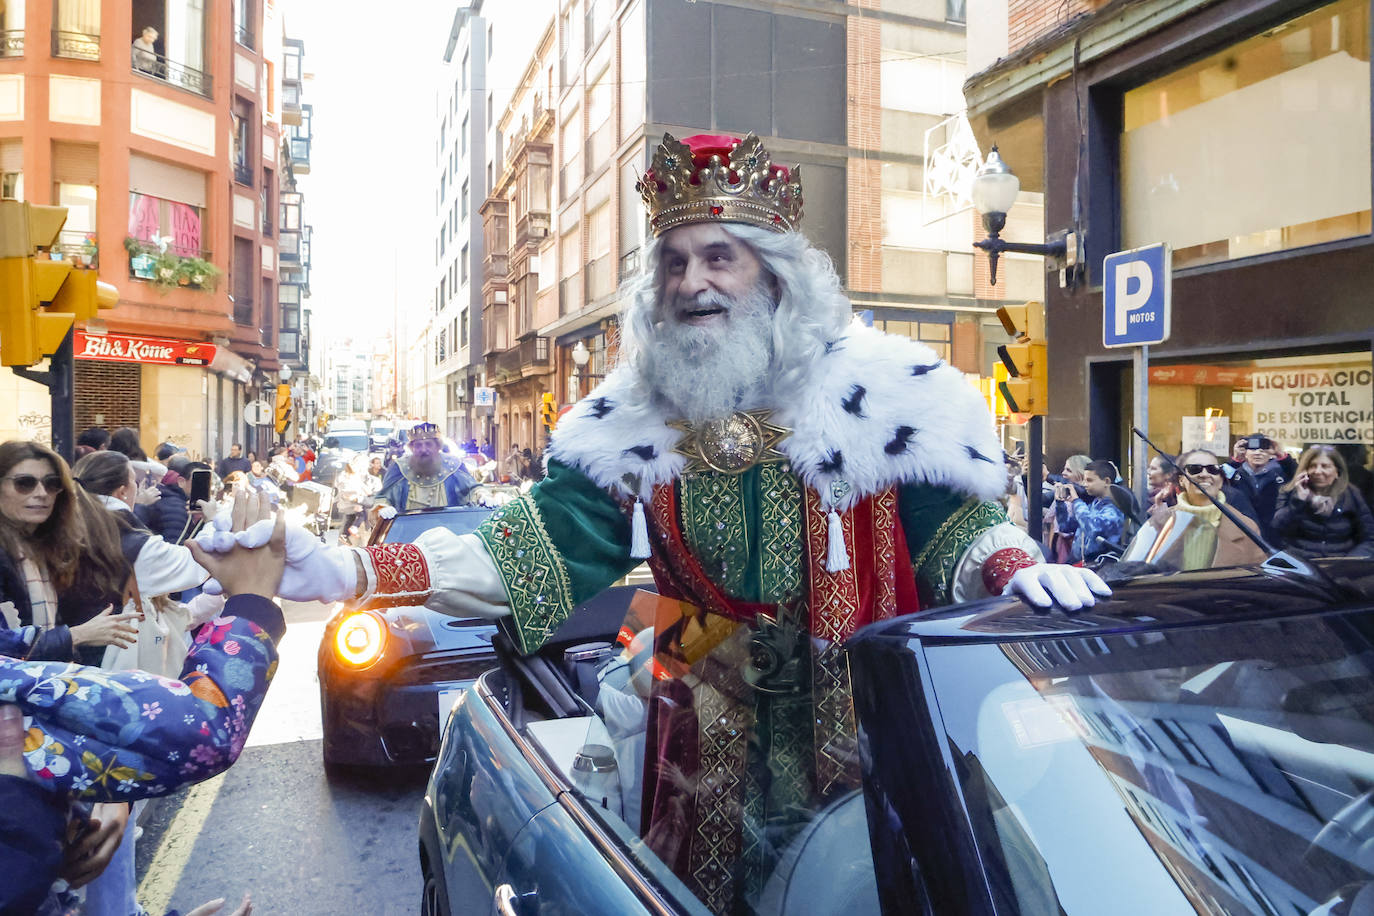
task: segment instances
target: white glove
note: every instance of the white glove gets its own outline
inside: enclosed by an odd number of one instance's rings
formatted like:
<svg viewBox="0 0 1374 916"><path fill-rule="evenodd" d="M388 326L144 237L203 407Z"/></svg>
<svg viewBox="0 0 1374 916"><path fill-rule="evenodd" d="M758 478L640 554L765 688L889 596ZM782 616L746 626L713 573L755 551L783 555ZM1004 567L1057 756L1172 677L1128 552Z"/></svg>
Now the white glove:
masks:
<svg viewBox="0 0 1374 916"><path fill-rule="evenodd" d="M392 519L398 514L396 509L393 506L382 504L378 511L379 517L384 520L388 520Z"/></svg>
<svg viewBox="0 0 1374 916"><path fill-rule="evenodd" d="M1107 597L1112 594L1110 587L1093 571L1082 567L1060 564L1038 564L1017 570L1003 591L1004 595L1016 594L1032 606L1047 607L1056 604L1066 610L1077 610L1096 604L1096 596Z"/></svg>
<svg viewBox="0 0 1374 916"><path fill-rule="evenodd" d="M318 538L299 525L287 524L286 529L286 546L287 564L277 595L286 600L333 602L355 597L357 593L357 571L354 551L350 548L324 546ZM236 534L229 531L230 520L227 513L220 513L196 535L198 543L209 552L226 552L236 544L248 548L262 547L270 540L276 519L265 519ZM210 578L202 589L210 595L221 594L222 588L216 580Z"/></svg>

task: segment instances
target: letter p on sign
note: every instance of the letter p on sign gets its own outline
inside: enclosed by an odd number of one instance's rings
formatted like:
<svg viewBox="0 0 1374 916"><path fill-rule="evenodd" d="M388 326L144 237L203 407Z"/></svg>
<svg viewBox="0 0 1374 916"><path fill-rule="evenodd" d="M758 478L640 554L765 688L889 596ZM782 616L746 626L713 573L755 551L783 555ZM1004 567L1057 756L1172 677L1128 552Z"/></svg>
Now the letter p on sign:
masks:
<svg viewBox="0 0 1374 916"><path fill-rule="evenodd" d="M1161 343L1169 337L1171 320L1170 310L1171 288L1171 252L1167 244L1154 245L1109 255L1104 259L1103 318L1103 342L1106 347L1142 346Z"/></svg>

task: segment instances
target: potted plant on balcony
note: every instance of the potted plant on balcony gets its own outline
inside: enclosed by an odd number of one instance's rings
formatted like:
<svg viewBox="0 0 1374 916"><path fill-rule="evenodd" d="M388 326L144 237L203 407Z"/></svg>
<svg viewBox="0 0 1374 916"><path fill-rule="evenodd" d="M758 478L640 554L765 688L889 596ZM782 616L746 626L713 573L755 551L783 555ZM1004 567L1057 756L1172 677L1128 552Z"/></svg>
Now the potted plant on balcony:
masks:
<svg viewBox="0 0 1374 916"><path fill-rule="evenodd" d="M148 280L163 293L174 288L183 287L212 291L216 289L222 276L222 271L207 259L197 256L181 256L168 247L169 237L161 237L155 242L130 237L125 239L125 247L130 256L130 272L133 277Z"/></svg>

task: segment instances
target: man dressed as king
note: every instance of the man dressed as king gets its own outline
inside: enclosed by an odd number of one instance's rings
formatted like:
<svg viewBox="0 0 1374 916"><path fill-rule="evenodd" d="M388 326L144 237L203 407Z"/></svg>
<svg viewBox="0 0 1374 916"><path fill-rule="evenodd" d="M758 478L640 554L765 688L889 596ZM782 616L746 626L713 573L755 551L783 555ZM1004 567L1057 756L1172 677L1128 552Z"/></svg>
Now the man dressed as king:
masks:
<svg viewBox="0 0 1374 916"><path fill-rule="evenodd" d="M464 505L468 495L475 485L475 481L456 457L443 453L438 427L431 423L421 423L409 430L407 453L399 457L388 469L376 501L397 511Z"/></svg>
<svg viewBox="0 0 1374 916"><path fill-rule="evenodd" d="M1034 603L1078 609L1111 592L1091 571L1043 563L1037 545L1009 522L995 501L1006 485L1001 448L981 394L923 344L874 331L857 323L830 260L801 234L802 180L798 170L775 165L754 134L740 140L724 136L664 137L639 187L653 230L642 274L625 290L618 367L562 418L547 450L547 477L465 536L435 528L410 545L386 545L336 563L342 591L428 596L429 606L457 615L503 617L521 652L534 653L578 606L647 559L660 593L699 610L702 638L671 676L660 676L645 692L646 760L618 762L622 772L642 767L642 810L633 827L713 913L750 912L765 891L771 870L814 813L860 784L858 743L843 643L858 627L899 614L1011 591Z"/></svg>

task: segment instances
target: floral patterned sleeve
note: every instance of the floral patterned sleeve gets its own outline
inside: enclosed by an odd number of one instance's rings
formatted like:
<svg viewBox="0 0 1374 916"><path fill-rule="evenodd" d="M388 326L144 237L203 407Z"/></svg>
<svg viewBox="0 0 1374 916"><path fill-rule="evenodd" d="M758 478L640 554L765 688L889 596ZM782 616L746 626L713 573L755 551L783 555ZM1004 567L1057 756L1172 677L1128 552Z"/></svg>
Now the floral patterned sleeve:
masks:
<svg viewBox="0 0 1374 916"><path fill-rule="evenodd" d="M277 644L286 629L280 608L260 596L242 595L229 599L222 615L197 630L179 681L140 671L111 671L68 663L32 662L0 657L0 701L19 704L26 718L25 757L34 779L46 788L92 801L126 801L168 794L182 786L202 781L227 769L239 755L277 666Z"/></svg>

